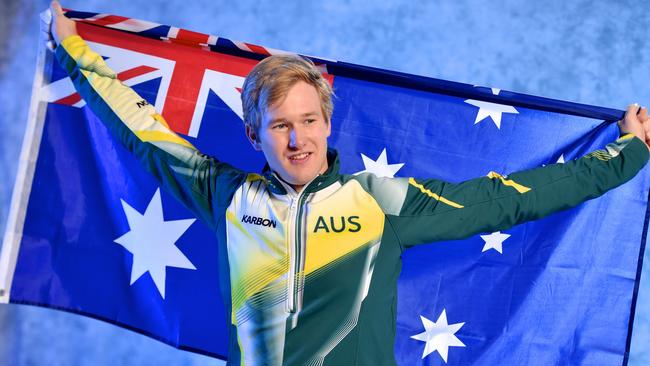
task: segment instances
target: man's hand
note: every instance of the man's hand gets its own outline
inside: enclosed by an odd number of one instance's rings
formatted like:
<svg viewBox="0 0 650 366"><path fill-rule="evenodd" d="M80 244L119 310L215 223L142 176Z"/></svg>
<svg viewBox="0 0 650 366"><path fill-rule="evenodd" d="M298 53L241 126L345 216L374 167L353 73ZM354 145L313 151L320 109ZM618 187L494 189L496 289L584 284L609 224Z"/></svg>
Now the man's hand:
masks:
<svg viewBox="0 0 650 366"><path fill-rule="evenodd" d="M76 28L76 23L65 16L61 7L58 1L55 0L51 2L49 10L41 15L41 30L43 34L44 41L47 42L48 48L53 49L64 39L70 36L78 34Z"/></svg>
<svg viewBox="0 0 650 366"><path fill-rule="evenodd" d="M646 143L646 145L650 150L650 117L648 113L648 109L645 107L639 107L639 105L635 103L628 106L626 113L623 119L618 122L619 127L622 134L632 133Z"/></svg>

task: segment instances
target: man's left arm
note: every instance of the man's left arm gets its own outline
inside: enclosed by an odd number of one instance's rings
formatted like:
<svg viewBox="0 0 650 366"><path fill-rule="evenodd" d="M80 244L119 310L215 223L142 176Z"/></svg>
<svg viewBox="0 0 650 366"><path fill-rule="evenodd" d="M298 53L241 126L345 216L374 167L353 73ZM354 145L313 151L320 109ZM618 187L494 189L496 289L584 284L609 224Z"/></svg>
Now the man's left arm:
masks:
<svg viewBox="0 0 650 366"><path fill-rule="evenodd" d="M408 178L408 190L399 214L387 216L403 248L422 243L445 240L462 239L479 233L499 231L527 221L535 220L555 212L573 207L585 201L599 196L633 178L645 165L649 157L648 146L645 141L646 134L645 125L650 124L647 109L630 106L624 120L620 121L621 132L625 134L602 150L597 150L578 159L561 164L554 164L539 168L515 173L505 176L492 172L487 176L456 184L449 183L434 179L422 180L415 178Z"/></svg>

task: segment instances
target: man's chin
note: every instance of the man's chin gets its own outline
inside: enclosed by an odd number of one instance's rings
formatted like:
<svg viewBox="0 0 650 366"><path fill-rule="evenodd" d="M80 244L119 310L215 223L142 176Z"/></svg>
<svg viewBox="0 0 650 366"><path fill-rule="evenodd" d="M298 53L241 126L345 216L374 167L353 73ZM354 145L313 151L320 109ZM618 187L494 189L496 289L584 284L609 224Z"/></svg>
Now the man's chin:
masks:
<svg viewBox="0 0 650 366"><path fill-rule="evenodd" d="M275 170L276 173L281 180L288 184L292 186L303 186L308 183L312 179L308 179L304 176L285 174L287 173L282 173L277 170Z"/></svg>
<svg viewBox="0 0 650 366"><path fill-rule="evenodd" d="M307 176L297 176L285 177L289 179L287 179L283 178L286 182L292 186L298 186L302 187L306 185L314 179L317 175L318 174L316 174L311 177Z"/></svg>
<svg viewBox="0 0 650 366"><path fill-rule="evenodd" d="M296 180L292 180L289 184L293 186L304 186L310 182L311 180L312 179L306 180L308 179L294 179Z"/></svg>

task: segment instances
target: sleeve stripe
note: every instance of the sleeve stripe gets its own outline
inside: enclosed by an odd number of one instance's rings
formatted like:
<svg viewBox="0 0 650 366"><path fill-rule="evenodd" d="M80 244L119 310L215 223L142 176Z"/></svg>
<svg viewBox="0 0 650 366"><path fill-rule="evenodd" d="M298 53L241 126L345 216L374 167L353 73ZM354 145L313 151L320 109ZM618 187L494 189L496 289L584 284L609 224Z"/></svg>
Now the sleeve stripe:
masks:
<svg viewBox="0 0 650 366"><path fill-rule="evenodd" d="M168 142L177 144L185 146L189 148L194 148L191 144L182 138L174 134L167 133L160 131L153 131L145 130L143 131L133 131L136 136L143 142Z"/></svg>
<svg viewBox="0 0 650 366"><path fill-rule="evenodd" d="M412 178L409 178L409 184L417 188L423 193L428 196L436 200L456 208L464 208L464 206L447 199L434 193L427 189L422 185L416 182L414 178L410 177Z"/></svg>
<svg viewBox="0 0 650 366"><path fill-rule="evenodd" d="M503 184L507 186L513 187L515 189L520 193L525 193L531 190L531 188L527 187L516 182L512 180L508 180L499 174L493 171L491 171L487 176L488 178L495 179L500 179Z"/></svg>

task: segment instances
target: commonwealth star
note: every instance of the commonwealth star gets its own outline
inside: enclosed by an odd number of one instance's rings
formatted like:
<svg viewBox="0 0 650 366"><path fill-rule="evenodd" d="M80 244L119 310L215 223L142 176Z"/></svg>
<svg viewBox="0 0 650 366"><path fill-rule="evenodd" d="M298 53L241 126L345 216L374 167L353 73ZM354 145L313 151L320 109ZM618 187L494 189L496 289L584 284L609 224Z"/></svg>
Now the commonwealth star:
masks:
<svg viewBox="0 0 650 366"><path fill-rule="evenodd" d="M447 363L449 347L465 347L465 345L457 338L455 334L465 323L448 324L445 308L435 323L425 317L420 315L425 331L416 335L411 336L411 338L425 342L425 346L422 357L423 359L432 352L437 351L445 362Z"/></svg>
<svg viewBox="0 0 650 366"><path fill-rule="evenodd" d="M155 193L147 207L144 214L141 214L123 200L120 200L130 228L130 231L114 240L133 254L130 284L131 285L148 271L162 298L165 299L165 290L166 268L171 267L190 269L195 270L196 268L182 252L176 247L175 243L196 219L191 219L168 221L164 221L159 188Z"/></svg>

